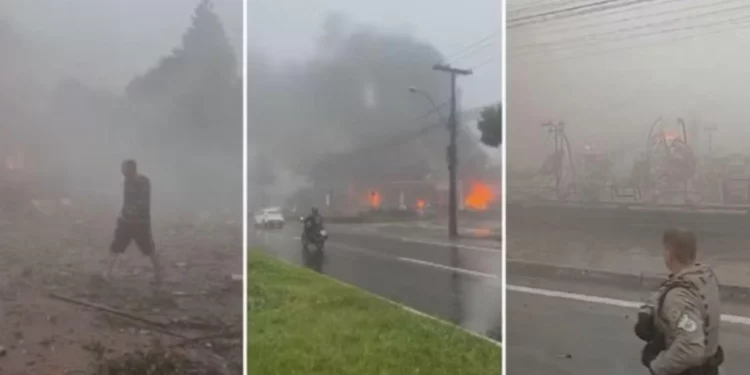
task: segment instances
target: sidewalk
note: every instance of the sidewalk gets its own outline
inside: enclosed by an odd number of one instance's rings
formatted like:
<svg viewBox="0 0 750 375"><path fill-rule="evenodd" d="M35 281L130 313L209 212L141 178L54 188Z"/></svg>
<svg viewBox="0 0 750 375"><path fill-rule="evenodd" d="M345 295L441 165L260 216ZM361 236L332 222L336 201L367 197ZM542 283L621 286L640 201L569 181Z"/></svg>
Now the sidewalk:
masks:
<svg viewBox="0 0 750 375"><path fill-rule="evenodd" d="M637 276L644 278L658 277L663 278L667 276L662 255L661 238L637 238L608 234L602 235L567 232L563 230L543 233L518 228L509 232L507 251L508 255L508 262L529 262L553 266L593 271L600 271ZM713 266L722 285L750 288L750 241L737 239L699 238L698 256L700 261Z"/></svg>

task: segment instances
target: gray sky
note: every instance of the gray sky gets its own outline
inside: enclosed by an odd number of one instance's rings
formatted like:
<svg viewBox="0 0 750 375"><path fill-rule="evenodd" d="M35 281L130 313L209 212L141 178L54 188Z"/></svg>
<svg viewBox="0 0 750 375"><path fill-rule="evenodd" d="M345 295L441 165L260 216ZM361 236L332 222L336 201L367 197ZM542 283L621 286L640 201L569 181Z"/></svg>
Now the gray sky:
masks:
<svg viewBox="0 0 750 375"><path fill-rule="evenodd" d="M638 6L610 10L604 13L581 15L565 20L542 20L533 25L512 27L508 33L508 113L509 161L513 166L537 155L546 137L538 125L549 120L566 122L571 141L580 145L589 144L604 149L645 143L649 126L658 116L664 116L667 124L674 125L679 117L697 122L700 128L715 122L720 128L714 139L716 145L741 149L750 138L750 129L747 125L750 111L743 101L747 92L748 53L745 47L750 45L750 2L743 0L657 0L644 2ZM509 0L509 26L520 17L556 10L550 3L562 4L556 8L587 4L594 0L552 1L528 0ZM707 146L706 133L692 143L700 151Z"/></svg>
<svg viewBox="0 0 750 375"><path fill-rule="evenodd" d="M304 60L312 55L325 18L331 12L342 13L354 22L391 30L401 30L431 43L444 54L448 56L500 30L501 2L497 0L475 0L458 4L428 0L414 0L410 1L390 0L371 1L353 0L248 0L248 39L250 48L257 50L274 61ZM501 40L499 35L488 42L489 46L456 62L457 67L470 68L482 63L473 76L461 78L460 85L463 91L463 105L467 108L499 101L501 97Z"/></svg>
<svg viewBox="0 0 750 375"><path fill-rule="evenodd" d="M200 0L3 0L2 17L11 22L20 32L43 48L47 48L46 54L51 57L51 61L47 61L49 69L57 69L62 74L79 77L97 86L120 87L135 75L153 66L159 58L167 54L180 43L180 37L191 22L191 15ZM242 33L242 0L214 0L216 11L223 20L227 33L236 49L238 59L241 59Z"/></svg>

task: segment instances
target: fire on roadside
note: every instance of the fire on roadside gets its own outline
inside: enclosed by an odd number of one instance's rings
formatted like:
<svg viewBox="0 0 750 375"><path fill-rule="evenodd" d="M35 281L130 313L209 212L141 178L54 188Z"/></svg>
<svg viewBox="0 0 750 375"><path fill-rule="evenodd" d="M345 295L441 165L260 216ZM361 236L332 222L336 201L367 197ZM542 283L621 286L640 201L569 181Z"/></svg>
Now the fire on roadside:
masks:
<svg viewBox="0 0 750 375"><path fill-rule="evenodd" d="M418 210L422 210L426 207L426 203L425 200L421 199L418 199L416 203L416 207Z"/></svg>
<svg viewBox="0 0 750 375"><path fill-rule="evenodd" d="M381 196L379 191L371 191L369 200L370 206L371 208L375 209L379 209L381 206Z"/></svg>
<svg viewBox="0 0 750 375"><path fill-rule="evenodd" d="M495 200L495 194L490 186L484 183L477 181L471 183L470 189L464 200L465 206L469 209L480 211L486 211Z"/></svg>

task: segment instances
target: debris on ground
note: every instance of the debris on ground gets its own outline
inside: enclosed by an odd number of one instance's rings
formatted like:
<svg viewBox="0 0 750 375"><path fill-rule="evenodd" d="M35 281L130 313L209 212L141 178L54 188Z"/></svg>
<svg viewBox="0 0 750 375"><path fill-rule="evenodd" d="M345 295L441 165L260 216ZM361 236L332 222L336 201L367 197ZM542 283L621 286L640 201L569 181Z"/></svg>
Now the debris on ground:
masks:
<svg viewBox="0 0 750 375"><path fill-rule="evenodd" d="M176 349L172 350L153 350L146 352L139 351L128 353L116 358L103 360L91 375L231 375L230 366L222 359L208 352Z"/></svg>
<svg viewBox="0 0 750 375"><path fill-rule="evenodd" d="M227 226L223 218L198 225L190 216L168 215L153 218L153 231L164 269L164 282L159 288L151 285L153 274L149 260L132 247L124 255L109 281L104 281L101 276L111 259L108 247L113 231L115 212L73 205L61 215L55 206L47 214L16 220L0 216L0 304L2 311L0 322L0 373L10 375L35 374L84 374L110 366L108 374L172 374L170 368L176 369L174 374L241 374L243 352L242 339L243 294L237 283L227 279L227 275L242 271L242 231L240 226ZM139 366L140 361L155 360L153 371Z"/></svg>

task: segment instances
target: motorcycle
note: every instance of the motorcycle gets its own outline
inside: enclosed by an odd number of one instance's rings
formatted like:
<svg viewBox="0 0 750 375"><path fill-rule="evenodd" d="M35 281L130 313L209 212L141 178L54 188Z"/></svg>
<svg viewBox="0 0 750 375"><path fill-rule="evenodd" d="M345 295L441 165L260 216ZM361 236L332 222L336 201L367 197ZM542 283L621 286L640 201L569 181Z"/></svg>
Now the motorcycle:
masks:
<svg viewBox="0 0 750 375"><path fill-rule="evenodd" d="M326 230L321 228L313 232L310 227L313 224L309 222L305 222L304 218L300 218L305 224L305 228L302 233L301 240L303 248L305 251L309 250L309 245L312 244L316 247L317 251L322 251L328 236Z"/></svg>

